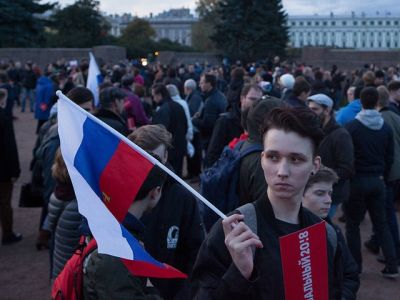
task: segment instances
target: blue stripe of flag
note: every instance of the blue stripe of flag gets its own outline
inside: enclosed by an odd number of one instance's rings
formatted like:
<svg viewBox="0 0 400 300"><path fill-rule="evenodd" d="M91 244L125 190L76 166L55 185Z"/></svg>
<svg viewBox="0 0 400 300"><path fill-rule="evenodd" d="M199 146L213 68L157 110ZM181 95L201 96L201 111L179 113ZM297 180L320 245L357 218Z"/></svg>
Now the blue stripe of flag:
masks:
<svg viewBox="0 0 400 300"><path fill-rule="evenodd" d="M139 243L125 227L121 224L120 224L122 232L122 236L126 239L132 250L133 254L134 255L133 260L146 262L157 266L161 268L165 268L165 266L161 263L156 260L147 253Z"/></svg>
<svg viewBox="0 0 400 300"><path fill-rule="evenodd" d="M120 140L103 127L99 125L87 117L83 125L83 139L74 159L74 165L75 167L90 186L94 192L98 195L100 199L103 199L100 189L100 178L103 171L113 155L120 142Z"/></svg>

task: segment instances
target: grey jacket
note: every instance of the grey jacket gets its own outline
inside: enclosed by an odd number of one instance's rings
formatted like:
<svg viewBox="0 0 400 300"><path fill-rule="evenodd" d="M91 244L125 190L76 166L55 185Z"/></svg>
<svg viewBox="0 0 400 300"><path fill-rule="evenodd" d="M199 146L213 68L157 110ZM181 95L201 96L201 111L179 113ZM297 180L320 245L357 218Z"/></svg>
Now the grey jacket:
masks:
<svg viewBox="0 0 400 300"><path fill-rule="evenodd" d="M79 228L81 221L81 216L78 211L78 205L76 199L69 201L64 201L57 198L53 193L50 198L48 213L48 219L50 228L54 235L53 265L52 272L52 278L56 278L63 268L67 261L71 258L79 243L80 233Z"/></svg>

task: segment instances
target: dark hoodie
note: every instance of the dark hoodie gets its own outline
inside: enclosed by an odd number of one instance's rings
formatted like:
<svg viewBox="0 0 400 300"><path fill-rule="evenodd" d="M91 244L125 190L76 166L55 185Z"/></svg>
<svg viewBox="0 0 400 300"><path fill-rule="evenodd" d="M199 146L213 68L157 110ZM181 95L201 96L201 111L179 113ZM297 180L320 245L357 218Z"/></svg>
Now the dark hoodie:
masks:
<svg viewBox="0 0 400 300"><path fill-rule="evenodd" d="M355 172L355 176L383 176L387 177L391 168L393 162L394 148L393 134L392 130L383 120L379 112L372 110L364 110L357 114L356 119L349 123L345 127L352 137L354 148L354 157L355 161L354 166Z"/></svg>
<svg viewBox="0 0 400 300"><path fill-rule="evenodd" d="M321 142L318 148L317 152L320 157L323 164L328 167L333 169L339 177L339 181L333 187L332 199L335 204L341 203L347 200L349 196L350 188L349 180L353 173L354 155L353 143L351 137L347 131L347 130L338 125L332 116L330 120L323 129L325 137Z"/></svg>

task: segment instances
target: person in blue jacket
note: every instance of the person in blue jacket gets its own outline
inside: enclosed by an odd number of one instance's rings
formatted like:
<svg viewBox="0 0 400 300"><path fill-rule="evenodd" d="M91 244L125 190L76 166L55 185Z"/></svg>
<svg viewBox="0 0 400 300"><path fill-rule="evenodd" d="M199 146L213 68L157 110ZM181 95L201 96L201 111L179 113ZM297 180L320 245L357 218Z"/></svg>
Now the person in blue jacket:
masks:
<svg viewBox="0 0 400 300"><path fill-rule="evenodd" d="M36 89L35 117L38 120L37 131L38 132L40 128L49 118L52 98L55 92L52 81L49 77L49 75L47 72L39 78L37 82Z"/></svg>
<svg viewBox="0 0 400 300"><path fill-rule="evenodd" d="M336 115L336 121L339 125L343 126L355 119L356 115L361 111L360 94L363 87L361 86L356 87L352 86L347 90L347 94L349 103L338 111Z"/></svg>

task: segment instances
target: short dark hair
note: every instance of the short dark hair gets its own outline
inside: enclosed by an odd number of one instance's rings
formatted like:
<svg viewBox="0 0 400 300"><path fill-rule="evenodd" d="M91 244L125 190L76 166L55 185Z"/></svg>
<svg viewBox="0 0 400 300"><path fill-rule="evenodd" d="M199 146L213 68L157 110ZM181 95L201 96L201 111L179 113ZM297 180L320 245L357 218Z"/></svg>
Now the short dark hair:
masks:
<svg viewBox="0 0 400 300"><path fill-rule="evenodd" d="M206 82L210 83L210 84L214 89L216 86L216 84L217 80L215 75L211 74L205 74L203 75Z"/></svg>
<svg viewBox="0 0 400 300"><path fill-rule="evenodd" d="M93 94L88 88L82 87L74 87L68 92L66 96L70 99L75 103L79 105L80 105L87 102L92 102L94 98Z"/></svg>
<svg viewBox="0 0 400 300"><path fill-rule="evenodd" d="M169 93L165 85L160 83L157 83L152 86L152 90L153 90L155 94L161 94L161 95L163 99L170 98Z"/></svg>
<svg viewBox="0 0 400 300"><path fill-rule="evenodd" d="M391 90L392 91L396 91L400 89L400 81L393 80L391 81L390 81L387 87L390 93Z"/></svg>
<svg viewBox="0 0 400 300"><path fill-rule="evenodd" d="M354 98L356 99L360 99L360 95L362 90L363 90L364 87L359 85L359 86L356 87L354 93Z"/></svg>
<svg viewBox="0 0 400 300"><path fill-rule="evenodd" d="M301 95L304 92L308 93L311 89L311 86L303 76L300 76L296 78L295 81L292 91L293 95L297 97Z"/></svg>
<svg viewBox="0 0 400 300"><path fill-rule="evenodd" d="M115 87L108 87L101 91L100 96L99 103L100 101L100 107L105 109L110 108L112 103L114 103L118 99L124 99L125 95L119 88Z"/></svg>
<svg viewBox="0 0 400 300"><path fill-rule="evenodd" d="M361 91L360 100L361 104L364 109L375 109L376 105L377 106L379 95L377 89L374 87L366 87Z"/></svg>
<svg viewBox="0 0 400 300"><path fill-rule="evenodd" d="M123 87L130 87L134 82L134 76L130 75L131 74L127 74L123 76L121 80L121 83Z"/></svg>
<svg viewBox="0 0 400 300"><path fill-rule="evenodd" d="M246 72L244 68L242 67L235 67L237 68L233 68L231 72L231 78L234 79L243 79L244 75L245 77Z"/></svg>
<svg viewBox="0 0 400 300"><path fill-rule="evenodd" d="M151 190L158 187L162 188L162 187L165 182L167 178L167 175L159 166L155 165L154 166L150 171L147 176L140 188L135 198L135 201L139 201L145 198Z"/></svg>
<svg viewBox="0 0 400 300"><path fill-rule="evenodd" d="M323 166L321 166L319 170L314 174L310 176L308 181L305 187L304 193L313 185L320 182L324 182L331 183L333 184L338 182L339 178L337 174L333 169Z"/></svg>
<svg viewBox="0 0 400 300"><path fill-rule="evenodd" d="M275 108L269 113L265 121L262 131L263 140L270 129L274 129L283 130L287 132L294 132L305 138L309 138L313 145L313 156L315 156L319 145L324 136L321 125L320 118L312 111L307 107L299 107L295 108L291 107L284 107L282 108Z"/></svg>
<svg viewBox="0 0 400 300"><path fill-rule="evenodd" d="M254 103L249 109L246 120L246 125L249 136L249 140L256 142L261 142L261 131L263 124L268 116L269 112L275 108L280 107L284 105L280 99L272 98L266 98L268 99L263 99L258 102Z"/></svg>
<svg viewBox="0 0 400 300"><path fill-rule="evenodd" d="M385 73L381 70L376 70L374 76L375 74L375 78L383 78L385 77Z"/></svg>

